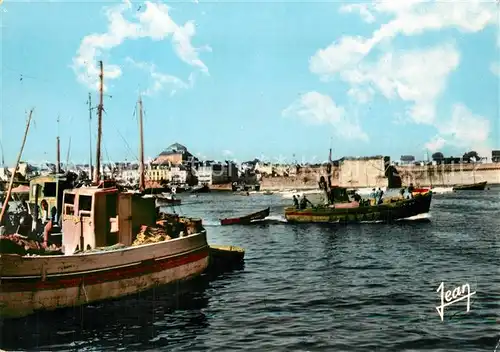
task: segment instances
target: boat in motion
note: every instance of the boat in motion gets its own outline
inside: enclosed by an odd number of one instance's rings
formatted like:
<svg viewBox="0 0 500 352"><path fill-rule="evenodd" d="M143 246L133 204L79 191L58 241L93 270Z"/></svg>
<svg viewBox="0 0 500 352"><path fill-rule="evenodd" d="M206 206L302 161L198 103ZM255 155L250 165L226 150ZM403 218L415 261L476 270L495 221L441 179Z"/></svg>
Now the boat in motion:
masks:
<svg viewBox="0 0 500 352"><path fill-rule="evenodd" d="M240 217L230 218L220 219L221 225L245 224L249 224L253 221L257 220L261 220L269 216L270 212L270 208L269 207L265 209L248 215L247 215Z"/></svg>
<svg viewBox="0 0 500 352"><path fill-rule="evenodd" d="M384 198L382 202L376 204L373 200L369 201L359 199L355 201L350 200L346 188L337 186L331 186L327 187L323 178L320 182L320 188L325 190L326 195L329 200L328 204L315 205L302 209L297 209L297 207L289 207L285 208L285 217L288 222L293 223L342 223L346 224L350 223L371 222L390 222L411 217L429 212L432 198L432 191L417 193L413 193L411 198L395 197Z"/></svg>

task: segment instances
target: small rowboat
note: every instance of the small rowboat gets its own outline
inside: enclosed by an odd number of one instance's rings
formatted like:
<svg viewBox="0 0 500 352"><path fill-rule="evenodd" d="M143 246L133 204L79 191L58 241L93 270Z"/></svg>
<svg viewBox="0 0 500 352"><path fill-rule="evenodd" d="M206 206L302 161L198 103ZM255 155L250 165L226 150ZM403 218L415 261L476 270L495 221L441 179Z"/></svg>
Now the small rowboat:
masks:
<svg viewBox="0 0 500 352"><path fill-rule="evenodd" d="M487 182L483 182L471 184L457 185L453 187L453 191L466 190L484 190L486 186Z"/></svg>
<svg viewBox="0 0 500 352"><path fill-rule="evenodd" d="M209 252L209 264L207 270L208 273L212 274L216 274L225 272L233 269L240 268L244 265L244 260L245 250L241 247L225 245L210 245Z"/></svg>
<svg viewBox="0 0 500 352"><path fill-rule="evenodd" d="M251 214L240 217L234 218L229 218L221 219L221 225L243 224L249 224L254 220L259 220L263 219L268 216L270 212L270 208L269 207L265 209Z"/></svg>

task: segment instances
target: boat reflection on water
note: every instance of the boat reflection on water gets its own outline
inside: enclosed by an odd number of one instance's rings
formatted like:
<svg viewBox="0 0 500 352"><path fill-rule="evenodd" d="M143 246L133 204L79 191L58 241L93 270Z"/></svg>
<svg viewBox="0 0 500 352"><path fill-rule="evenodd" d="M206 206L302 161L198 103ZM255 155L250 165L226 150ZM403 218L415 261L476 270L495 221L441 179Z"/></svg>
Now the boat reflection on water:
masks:
<svg viewBox="0 0 500 352"><path fill-rule="evenodd" d="M70 345L80 348L98 345L98 349L114 348L118 345L135 349L154 348L166 345L170 330L174 335L180 328L183 332L183 338L194 337L202 333L209 323L203 311L209 305L209 296L206 292L213 280L224 279L224 273L219 272L201 276L193 280L175 285L156 288L130 297L83 306L58 310L51 312L38 312L28 317L1 322L1 338L0 348L10 350L26 349L31 350L50 350ZM219 286L225 283L217 282Z"/></svg>
<svg viewBox="0 0 500 352"><path fill-rule="evenodd" d="M209 326L207 317L203 311L208 307L210 296L207 291L215 282L219 288L229 283L227 274L233 278L245 269L244 260L222 267L213 265L202 275L193 279L176 284L161 286L130 296L114 300L110 300L88 305L62 309L54 311L40 311L27 317L8 320L0 320L0 349L15 350L23 349L32 350L50 350L69 345L81 348L99 345L98 349L115 348L119 344L125 347L129 346L134 349L155 348L167 345L169 330L174 334L181 328L183 332L183 339L192 338L203 333L203 329Z"/></svg>

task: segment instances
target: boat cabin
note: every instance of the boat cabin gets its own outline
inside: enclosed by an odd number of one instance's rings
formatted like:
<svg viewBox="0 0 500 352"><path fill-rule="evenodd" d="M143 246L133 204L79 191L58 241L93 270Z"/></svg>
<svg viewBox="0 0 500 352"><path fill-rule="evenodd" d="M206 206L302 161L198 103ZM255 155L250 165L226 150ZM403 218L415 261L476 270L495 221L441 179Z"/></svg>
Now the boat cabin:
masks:
<svg viewBox="0 0 500 352"><path fill-rule="evenodd" d="M349 196L346 188L338 186L332 186L331 191L335 200L335 202L339 203L342 202L350 202Z"/></svg>
<svg viewBox="0 0 500 352"><path fill-rule="evenodd" d="M34 177L30 182L29 202L31 206L38 205L38 211L37 218L40 218L44 221L52 218L52 213L56 213L56 218L59 219L61 214L62 202L63 194L64 190L70 187L70 185L66 177L61 174L55 174L51 175Z"/></svg>
<svg viewBox="0 0 500 352"><path fill-rule="evenodd" d="M75 251L82 251L109 246L119 243L130 246L139 230L141 225L155 225L157 212L154 198L143 198L139 193L121 192L116 188L83 187L85 188L68 189L64 191L62 226L63 237L62 241L63 249L66 255L75 253Z"/></svg>

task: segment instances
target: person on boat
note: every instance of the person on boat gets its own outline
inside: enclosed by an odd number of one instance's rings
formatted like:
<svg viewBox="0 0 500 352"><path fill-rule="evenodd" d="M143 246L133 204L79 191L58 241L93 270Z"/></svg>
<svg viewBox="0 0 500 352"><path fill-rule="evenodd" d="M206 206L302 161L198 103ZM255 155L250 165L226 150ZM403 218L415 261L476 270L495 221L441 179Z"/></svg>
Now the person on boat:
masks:
<svg viewBox="0 0 500 352"><path fill-rule="evenodd" d="M360 203L362 198L356 191L353 196L354 201L358 202L359 203Z"/></svg>
<svg viewBox="0 0 500 352"><path fill-rule="evenodd" d="M299 209L299 202L298 198L294 195L293 194L293 199L294 205L296 209Z"/></svg>
<svg viewBox="0 0 500 352"><path fill-rule="evenodd" d="M300 209L304 209L306 208L308 203L312 205L310 206L313 206L312 202L311 202L306 198L305 194L303 194L301 199L300 200Z"/></svg>
<svg viewBox="0 0 500 352"><path fill-rule="evenodd" d="M375 188L373 188L371 193L370 195L370 199L374 199L374 203L377 204L377 197L378 195Z"/></svg>
<svg viewBox="0 0 500 352"><path fill-rule="evenodd" d="M408 185L408 193L410 193L410 196L412 194L415 189L415 187L413 187L413 183L410 183L409 187Z"/></svg>
<svg viewBox="0 0 500 352"><path fill-rule="evenodd" d="M384 193L381 189L380 186L377 191L378 193L378 203L376 204L382 204L383 202L383 197Z"/></svg>

